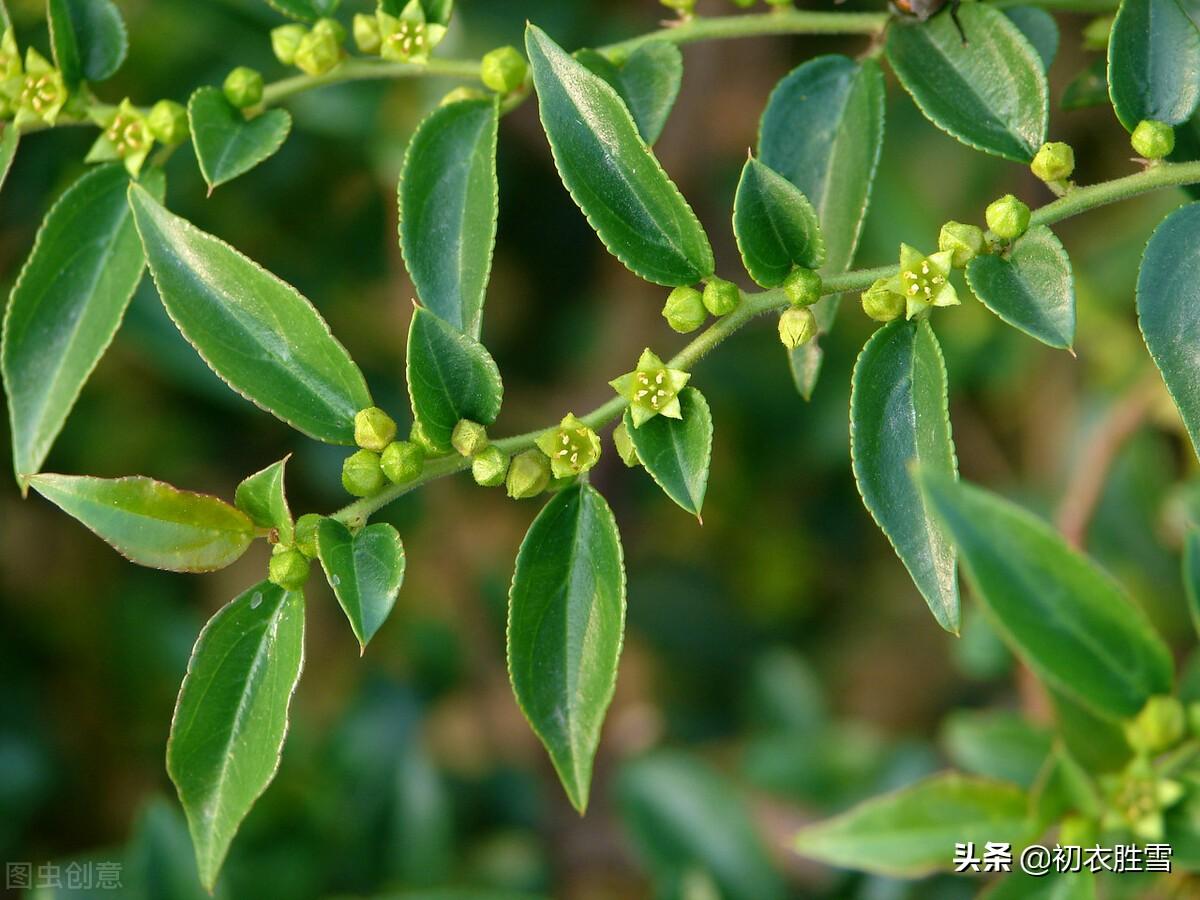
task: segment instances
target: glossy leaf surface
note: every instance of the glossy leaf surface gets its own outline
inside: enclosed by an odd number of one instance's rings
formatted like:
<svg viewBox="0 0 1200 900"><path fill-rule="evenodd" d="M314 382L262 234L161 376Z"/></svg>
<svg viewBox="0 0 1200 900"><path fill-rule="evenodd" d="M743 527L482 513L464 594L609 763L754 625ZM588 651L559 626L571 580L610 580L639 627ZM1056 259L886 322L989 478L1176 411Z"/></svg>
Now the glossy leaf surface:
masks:
<svg viewBox="0 0 1200 900"><path fill-rule="evenodd" d="M399 535L393 526L384 522L368 525L355 535L333 518L325 518L319 523L317 534L319 557L327 578L363 651L390 614L402 584L405 570L405 552Z"/></svg>
<svg viewBox="0 0 1200 900"><path fill-rule="evenodd" d="M213 189L247 172L276 153L288 136L292 122L290 114L284 109L267 109L249 120L229 103L220 89L213 87L201 87L193 93L188 104L189 127L200 170L212 193Z"/></svg>
<svg viewBox="0 0 1200 900"><path fill-rule="evenodd" d="M642 464L667 495L682 508L693 515L700 516L708 480L713 436L713 422L707 401L697 389L685 388L679 395L682 419L656 416L635 427L629 412L625 412L625 425Z"/></svg>

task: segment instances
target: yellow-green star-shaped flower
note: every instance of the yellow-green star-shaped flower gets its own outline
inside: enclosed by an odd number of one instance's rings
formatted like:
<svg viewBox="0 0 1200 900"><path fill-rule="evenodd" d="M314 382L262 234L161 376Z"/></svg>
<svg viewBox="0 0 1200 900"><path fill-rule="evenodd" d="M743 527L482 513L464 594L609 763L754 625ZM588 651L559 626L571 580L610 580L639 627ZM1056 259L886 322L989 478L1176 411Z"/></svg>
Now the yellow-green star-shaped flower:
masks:
<svg viewBox="0 0 1200 900"><path fill-rule="evenodd" d="M86 157L86 162L99 162L121 160L130 174L136 176L139 172L154 144L155 140L146 117L126 98L115 110L100 114L94 117L103 130Z"/></svg>
<svg viewBox="0 0 1200 900"><path fill-rule="evenodd" d="M887 282L887 287L905 298L906 318L910 320L927 312L930 308L953 306L960 303L955 289L949 280L954 251L949 250L936 252L926 256L907 244L901 244L900 255L900 272Z"/></svg>
<svg viewBox="0 0 1200 900"><path fill-rule="evenodd" d="M599 459L601 452L601 444L597 433L570 412L561 421L559 426L546 432L537 439L536 445L550 460L552 473L555 478L568 478L581 474L594 466Z"/></svg>
<svg viewBox="0 0 1200 900"><path fill-rule="evenodd" d="M690 373L668 368L657 355L647 349L642 354L634 371L621 376L610 383L617 393L629 401L633 426L638 427L653 416L661 414L670 418L682 419L682 413L678 395L690 378Z"/></svg>
<svg viewBox="0 0 1200 900"><path fill-rule="evenodd" d="M53 125L68 98L68 92L61 72L54 67L32 47L26 51L25 70L17 96L18 110L15 120L19 126L38 119Z"/></svg>
<svg viewBox="0 0 1200 900"><path fill-rule="evenodd" d="M1110 807L1102 823L1105 828L1114 830L1127 828L1138 837L1148 841L1161 841L1164 833L1163 813L1181 800L1186 792L1180 782L1160 777L1146 757L1137 757L1118 775L1102 776L1100 782L1108 796Z"/></svg>
<svg viewBox="0 0 1200 900"><path fill-rule="evenodd" d="M428 23L420 0L410 0L398 16L393 16L381 10L377 12L380 40L379 56L387 60L405 62L426 62L433 48L439 44L446 34L446 27L436 23Z"/></svg>

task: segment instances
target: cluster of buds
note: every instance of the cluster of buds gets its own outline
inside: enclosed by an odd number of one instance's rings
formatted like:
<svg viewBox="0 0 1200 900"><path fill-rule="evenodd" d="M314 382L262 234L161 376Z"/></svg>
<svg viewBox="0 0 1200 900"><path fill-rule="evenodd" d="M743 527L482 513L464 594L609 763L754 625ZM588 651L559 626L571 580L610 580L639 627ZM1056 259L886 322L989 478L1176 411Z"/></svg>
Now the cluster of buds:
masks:
<svg viewBox="0 0 1200 900"><path fill-rule="evenodd" d="M89 115L102 130L86 157L87 162L121 161L132 176L137 176L156 141L168 146L174 146L186 139L189 130L186 110L182 105L170 100L159 101L148 112L138 109L126 98L115 108L101 108L90 110Z"/></svg>
<svg viewBox="0 0 1200 900"><path fill-rule="evenodd" d="M32 47L27 48L23 67L12 29L6 31L0 41L0 116L7 118L11 116L18 126L39 122L53 126L70 96L61 72Z"/></svg>
<svg viewBox="0 0 1200 900"><path fill-rule="evenodd" d="M384 463L384 453L389 455L389 467L393 472L400 473L402 452L391 448L398 443L394 441L397 430L395 421L384 411L377 407L370 407L357 412L354 422L355 441L359 449L344 460L342 471L342 483L347 492L356 497L369 497L379 492L389 480L396 482L402 480L385 474ZM418 464L417 473L421 470Z"/></svg>
<svg viewBox="0 0 1200 900"><path fill-rule="evenodd" d="M388 61L426 63L432 51L444 38L447 30L444 24L428 21L425 10L420 0L410 0L396 17L379 7L374 15L359 14L354 17L353 32L356 45L362 53L379 56Z"/></svg>
<svg viewBox="0 0 1200 900"><path fill-rule="evenodd" d="M345 28L336 20L331 18L321 18L311 28L295 23L281 26L272 30L271 41L274 54L284 65L296 67L308 75L319 76L331 71L341 62L343 55L342 48L347 36Z"/></svg>

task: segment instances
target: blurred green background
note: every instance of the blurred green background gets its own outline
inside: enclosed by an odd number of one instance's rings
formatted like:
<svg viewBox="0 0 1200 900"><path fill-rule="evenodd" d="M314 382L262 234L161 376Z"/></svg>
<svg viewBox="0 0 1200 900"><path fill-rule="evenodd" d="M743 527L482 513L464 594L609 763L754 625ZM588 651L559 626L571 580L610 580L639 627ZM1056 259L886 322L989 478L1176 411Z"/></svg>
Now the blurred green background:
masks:
<svg viewBox="0 0 1200 900"><path fill-rule="evenodd" d="M717 422L712 473L702 528L609 451L594 474L621 527L629 573L628 634L587 818L574 815L511 696L504 667L504 613L513 556L539 502L512 502L459 476L406 497L385 512L406 541L409 571L396 610L361 661L340 610L316 575L309 586L307 659L279 776L243 825L217 893L231 898L298 898L475 889L567 898L713 897L950 898L973 896L980 882L947 878L912 884L835 872L806 863L787 850L796 826L946 766L956 758L954 723L983 707L1046 716L1046 704L970 606L961 640L942 633L859 500L848 464L849 369L872 324L848 303L826 349L825 371L811 403L798 398L770 321L746 329L695 371ZM78 524L10 483L0 491L0 859L11 861L122 860L125 889L163 898L196 897L188 844L163 760L172 706L201 623L265 570L265 546L224 572L202 578L143 570L126 563ZM453 83L423 82L332 87L290 101L297 127L280 154L208 199L188 148L170 162L168 205L294 284L319 307L366 373L378 403L404 419L403 348L413 293L397 249L395 187L402 151L415 123ZM1003 325L973 299L935 317L950 371L953 424L963 473L1052 516L1099 422L1151 368L1132 316L1137 259L1153 225L1184 196L1162 193L1064 223L1058 230L1073 259L1080 298L1078 358L1046 349ZM513 433L594 407L647 344L666 355L683 344L658 315L664 296L609 258L558 181L531 101L501 123L501 227L483 337L504 373L507 398L496 433ZM47 470L113 476L140 473L230 498L239 479L288 453L292 510L328 512L346 502L337 478L343 452L305 439L225 389L171 327L147 278L54 450ZM721 273L746 285L729 225L734 187L771 85L796 65L822 52L862 52L864 39L758 39L686 48L683 93L656 151L710 230ZM1177 647L1189 647L1177 559L1179 529L1195 503L1194 460L1164 399L1118 457L1089 530L1088 548L1130 588ZM945 218L979 221L987 201L1010 190L1033 205L1051 197L1023 168L970 151L927 124L889 76L887 139L859 262L890 263L901 239L930 250ZM106 101L179 99L242 63L281 78L266 33L283 20L260 0L117 0L131 31L128 64L98 92ZM652 0L463 0L442 54L468 57L519 39L528 18L570 48L648 31L667 13ZM92 132L63 128L24 139L0 204L0 281L7 293L49 204L80 172ZM1052 71L1052 138L1074 144L1083 183L1133 170L1126 137L1109 109L1058 111L1062 87L1093 58L1080 49L1081 17L1059 16L1064 40ZM39 0L9 0L22 44L47 45ZM727 3L701 1L702 12L737 12ZM343 17L367 4L345 0Z"/></svg>

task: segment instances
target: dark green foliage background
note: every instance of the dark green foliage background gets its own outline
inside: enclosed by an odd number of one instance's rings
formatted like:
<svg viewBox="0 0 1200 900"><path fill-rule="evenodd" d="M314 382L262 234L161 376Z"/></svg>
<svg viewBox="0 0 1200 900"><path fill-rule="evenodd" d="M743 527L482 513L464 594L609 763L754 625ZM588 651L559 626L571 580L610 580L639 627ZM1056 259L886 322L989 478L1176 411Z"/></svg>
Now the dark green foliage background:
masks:
<svg viewBox="0 0 1200 900"><path fill-rule="evenodd" d="M539 504L510 502L459 477L407 497L383 513L404 537L409 569L396 611L361 659L336 603L315 574L310 584L306 667L278 780L247 819L221 882L227 896L272 900L469 885L572 898L647 897L652 889L614 801L613 785L625 761L660 744L709 760L738 785L794 897L953 898L974 893L969 881L909 885L819 871L783 850L797 825L944 766L938 724L950 709L999 706L1045 711L969 603L960 641L942 632L858 498L846 456L849 371L871 323L848 312L826 344L825 370L810 405L797 398L772 326L750 328L698 368L693 379L711 403L717 434L702 528L640 472L626 472L610 448L594 476L619 519L629 570L629 627L615 701L606 723L589 817L575 817L511 697L504 669L503 614L514 553ZM12 484L0 491L0 860L119 859L140 813L157 796L176 804L162 763L168 723L190 647L204 619L262 573L262 546L229 570L202 579L135 568L39 498L23 502ZM172 209L239 248L310 296L363 368L380 406L406 411L402 356L412 293L396 246L395 181L407 137L448 84L351 84L294 99L295 132L276 158L208 198L186 146L167 169ZM1093 424L1120 393L1151 371L1133 319L1133 286L1143 238L1182 195L1160 194L1064 223L1057 232L1072 253L1081 309L1077 360L1021 336L971 298L936 321L950 371L952 415L962 474L1052 515ZM657 314L666 292L642 283L607 255L557 180L532 102L500 125L501 228L483 335L505 377L506 403L496 432L514 433L605 400L607 378L627 370L647 342L664 355L682 343ZM225 390L171 327L145 279L114 347L101 363L49 458L47 471L150 475L231 498L238 480L295 449L288 473L292 509L330 511L346 501L337 481L342 452L305 439ZM656 151L709 230L721 273L741 270L728 222L736 181L771 86L794 65L820 52L861 50L861 41L768 39L687 48L683 93ZM1089 533L1088 548L1133 591L1166 636L1189 644L1176 556L1182 522L1200 508L1200 488L1179 490L1196 466L1175 418L1161 415L1122 452ZM901 91L890 90L883 163L858 260L865 266L891 262L901 239L932 250L942 220L976 218L989 199L1011 189L1032 205L1050 196L1023 168L973 152L928 125ZM127 0L132 55L102 94L146 103L156 90L179 101L240 63L279 77L265 33L281 19L259 0ZM527 17L570 48L648 30L663 11L648 0L460 0L461 16L444 52L468 56L520 38ZM47 206L76 177L93 134L65 129L25 139L0 202L0 285L6 294ZM1055 137L1075 145L1084 182L1127 166L1128 140L1108 108L1055 114ZM1070 26L1051 74L1052 105L1086 59ZM11 4L22 44L42 25L41 2ZM1195 665L1185 697L1200 694Z"/></svg>

